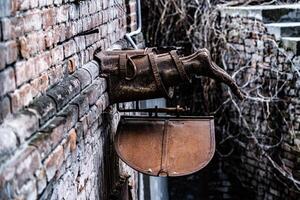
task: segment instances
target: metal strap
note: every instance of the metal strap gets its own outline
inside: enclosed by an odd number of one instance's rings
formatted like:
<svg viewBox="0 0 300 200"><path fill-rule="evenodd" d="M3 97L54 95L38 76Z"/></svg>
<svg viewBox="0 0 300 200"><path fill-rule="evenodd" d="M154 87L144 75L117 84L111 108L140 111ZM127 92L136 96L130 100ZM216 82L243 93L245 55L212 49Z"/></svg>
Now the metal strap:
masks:
<svg viewBox="0 0 300 200"><path fill-rule="evenodd" d="M179 73L180 77L184 82L191 83L191 79L190 78L187 74L184 69L183 64L179 59L179 57L176 51L177 50L173 50L169 52L171 53L170 54L172 58Z"/></svg>
<svg viewBox="0 0 300 200"><path fill-rule="evenodd" d="M126 70L127 58L127 54L120 54L119 57L119 70L120 76L121 78L125 78L126 76L126 72L127 74Z"/></svg>
<svg viewBox="0 0 300 200"><path fill-rule="evenodd" d="M148 56L151 66L155 81L156 85L158 89L161 93L165 94L166 97L171 98L163 83L162 82L159 72L159 70L157 64L155 60L154 55L153 53L149 53Z"/></svg>
<svg viewBox="0 0 300 200"><path fill-rule="evenodd" d="M162 151L161 164L161 168L158 175L161 176L168 176L168 144L168 130L169 120L165 120L163 133L162 144Z"/></svg>

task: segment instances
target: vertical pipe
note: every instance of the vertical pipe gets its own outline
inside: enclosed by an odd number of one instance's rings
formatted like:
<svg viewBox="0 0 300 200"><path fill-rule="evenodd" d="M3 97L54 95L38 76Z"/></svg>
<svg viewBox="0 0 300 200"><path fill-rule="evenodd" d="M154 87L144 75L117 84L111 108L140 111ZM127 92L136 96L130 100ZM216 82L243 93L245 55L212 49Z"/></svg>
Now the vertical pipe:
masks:
<svg viewBox="0 0 300 200"><path fill-rule="evenodd" d="M132 32L125 34L125 37L130 43L134 48L134 49L138 49L137 45L135 43L132 38L132 36L139 34L141 31L142 27L141 10L141 2L140 0L136 0L137 6L137 19L138 25L136 30Z"/></svg>

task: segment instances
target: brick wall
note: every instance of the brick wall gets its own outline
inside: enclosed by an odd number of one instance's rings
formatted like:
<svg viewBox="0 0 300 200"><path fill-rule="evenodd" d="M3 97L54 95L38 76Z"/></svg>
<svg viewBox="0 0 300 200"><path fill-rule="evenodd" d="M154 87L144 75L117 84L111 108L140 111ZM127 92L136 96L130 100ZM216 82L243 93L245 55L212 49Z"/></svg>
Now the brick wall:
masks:
<svg viewBox="0 0 300 200"><path fill-rule="evenodd" d="M227 71L248 94L249 98L243 101L239 101L230 93L229 89L214 81L209 81L203 78L195 80L192 89L180 91L179 99L174 102L191 107L191 114L198 115L215 115L216 146L217 150L211 163L201 171L185 178L168 180L172 199L198 198L205 199L265 199L284 199L295 200L300 198L299 184L300 176L300 128L299 124L300 120L300 92L299 75L300 55L284 48L280 41L276 41L275 36L269 33L264 22L260 19L254 18L254 14L244 8L243 13L237 8L233 8L235 16L222 14L216 28L220 31L220 39L216 61ZM244 16L248 14L253 17ZM273 17L273 12L269 12ZM222 13L222 9L218 10Z"/></svg>
<svg viewBox="0 0 300 200"><path fill-rule="evenodd" d="M300 137L299 120L300 91L299 78L299 56L292 52L283 49L273 35L269 34L262 21L254 18L224 16L221 21L227 43L227 49L222 56L224 60L223 65L227 72L234 76L238 84L249 94L250 98L242 102L237 101L225 104L216 114L216 131L219 138L218 149L222 156L216 154L217 164L210 169L214 171L215 176L210 184L211 198L248 199L299 199L300 192L295 183L300 179L299 173L300 155L299 141ZM224 101L229 98L227 90L222 96Z"/></svg>
<svg viewBox="0 0 300 200"><path fill-rule="evenodd" d="M95 0L1 0L0 5L0 134L2 138L0 142L0 199L100 199L107 198L121 175L128 174L132 176L130 180L135 195L136 189L135 184L136 174L132 171L123 167L118 168L119 162L112 149L111 140L118 117L115 110L109 107L109 100L106 91L106 82L104 78L99 77L100 72L98 63L92 60L96 49L106 49L123 37L128 26L134 26L135 21L128 23L127 16L134 15L134 8L129 13L126 5L130 2L107 0L103 1ZM83 35L86 31L93 30L99 28L99 33Z"/></svg>

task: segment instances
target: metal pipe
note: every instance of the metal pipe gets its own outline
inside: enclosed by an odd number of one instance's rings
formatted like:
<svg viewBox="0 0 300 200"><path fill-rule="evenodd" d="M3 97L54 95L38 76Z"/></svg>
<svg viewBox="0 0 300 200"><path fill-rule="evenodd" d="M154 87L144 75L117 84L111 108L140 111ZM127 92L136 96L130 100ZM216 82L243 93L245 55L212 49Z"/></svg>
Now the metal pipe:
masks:
<svg viewBox="0 0 300 200"><path fill-rule="evenodd" d="M138 24L136 25L138 25L136 30L129 33L125 34L125 37L130 43L134 48L134 49L138 49L137 45L135 43L132 38L132 36L139 34L141 31L142 27L141 10L141 2L140 0L136 0L137 6L137 20Z"/></svg>

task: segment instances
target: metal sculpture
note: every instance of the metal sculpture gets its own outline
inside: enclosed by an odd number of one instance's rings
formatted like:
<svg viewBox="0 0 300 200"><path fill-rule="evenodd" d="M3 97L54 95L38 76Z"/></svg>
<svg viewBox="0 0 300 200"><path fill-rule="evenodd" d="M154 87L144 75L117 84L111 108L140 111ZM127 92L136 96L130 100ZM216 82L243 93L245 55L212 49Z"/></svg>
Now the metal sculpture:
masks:
<svg viewBox="0 0 300 200"><path fill-rule="evenodd" d="M188 56L180 57L175 50L170 51L167 53L157 54L155 47L150 49L138 50L106 51L95 54L95 57L101 65L102 73L107 76L108 83L110 102L114 103L157 98L162 97L170 98L173 94L173 88L181 83L190 84L192 77L196 75L209 77L223 83L228 85L236 96L243 100L244 95L231 77L222 69L215 64L211 59L208 50L202 49Z"/></svg>
<svg viewBox="0 0 300 200"><path fill-rule="evenodd" d="M121 159L131 167L145 174L156 176L180 176L189 174L198 171L207 165L214 155L215 147L214 120L212 116L200 117L179 117L179 113L185 109L178 107L176 108L168 108L128 109L124 111L129 112L148 112L150 116L122 116L114 140L115 149ZM111 103L115 103L148 99L163 97L172 97L174 87L180 84L191 84L192 77L196 75L209 77L223 83L227 84L238 98L243 99L244 95L231 77L211 60L209 52L205 49L200 50L191 55L180 57L175 50L164 53L158 54L155 48L139 50L108 51L97 53L95 57L101 65L102 74L107 77L108 85L108 92ZM159 111L160 112L177 114L175 117L170 115L158 116ZM154 117L151 115L155 113Z"/></svg>

